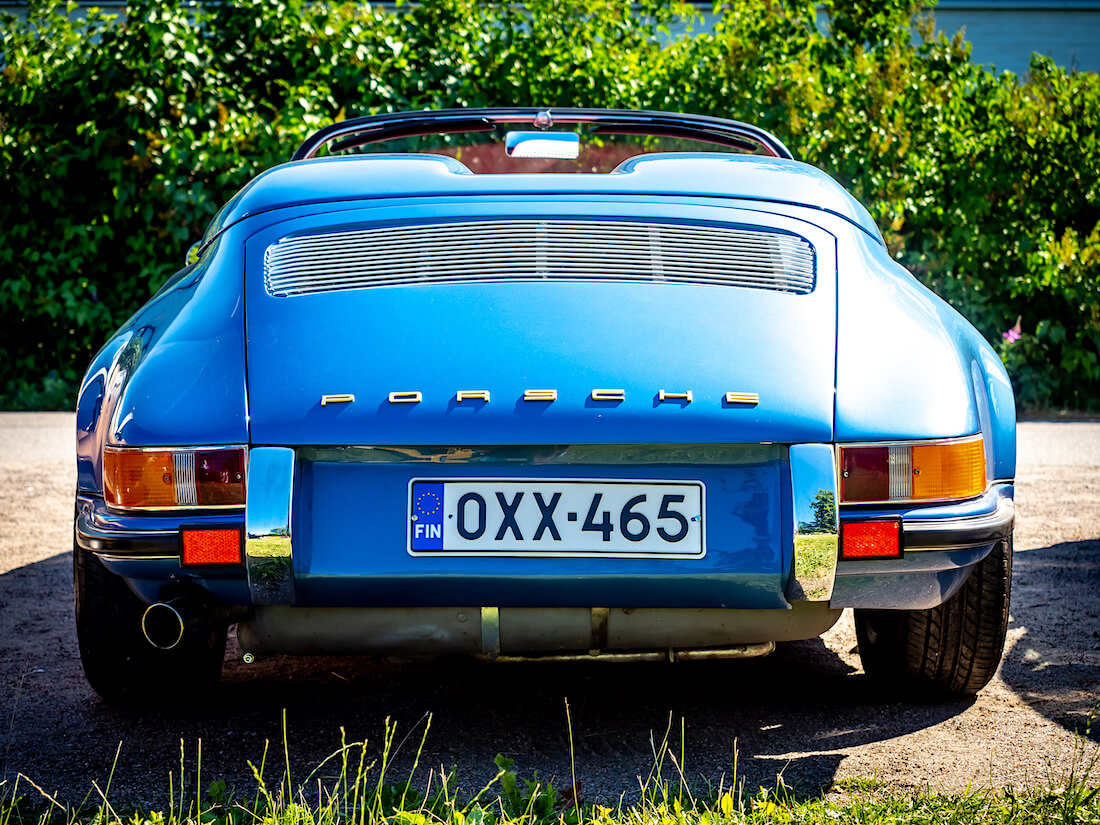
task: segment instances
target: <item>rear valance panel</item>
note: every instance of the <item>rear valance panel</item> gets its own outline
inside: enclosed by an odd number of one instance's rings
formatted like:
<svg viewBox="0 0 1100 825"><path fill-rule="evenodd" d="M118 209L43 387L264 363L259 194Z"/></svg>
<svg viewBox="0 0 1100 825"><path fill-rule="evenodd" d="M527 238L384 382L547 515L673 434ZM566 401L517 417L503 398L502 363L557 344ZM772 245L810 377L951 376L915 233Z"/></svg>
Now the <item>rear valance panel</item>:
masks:
<svg viewBox="0 0 1100 825"><path fill-rule="evenodd" d="M582 446L451 450L428 461L422 450L299 449L300 471L293 530L295 545L295 586L299 607L314 604L353 606L424 605L568 606L757 608L786 609L783 593L789 571L784 564L792 536L784 498L788 473L785 448L774 446L653 448L648 462L646 447L628 447L636 461L604 464L609 448ZM560 553L555 548L568 542L568 504L564 500L554 514L562 541L545 532L537 554L509 552L507 538L481 553L464 556L410 552L410 525L419 505L409 496L413 483L461 479L488 489L535 489L562 489L569 483L584 482L605 494L596 509L618 509L607 503L614 484L643 491L663 482L692 483L704 490L704 512L687 511L703 534L705 553L692 558L638 552L633 558L611 557L622 525L620 512L611 512L608 542L596 526L582 534L589 541L584 553ZM664 527L675 530L675 518L665 518ZM445 516L453 516L453 505L443 506Z"/></svg>
<svg viewBox="0 0 1100 825"><path fill-rule="evenodd" d="M832 440L835 337L835 241L827 232L797 220L743 210L671 204L655 199L653 203L420 202L289 220L255 233L248 242L247 309L249 395L252 441L258 444L434 444L819 442ZM616 246L588 237L570 248L585 260L587 278L571 276L564 265L543 262L547 277L512 277L488 266L489 279L434 281L435 273L461 265L475 268L499 256L499 241L453 249L417 281L376 288L341 288L280 297L265 284L265 257L286 238L383 231L386 226L462 222L469 227L504 221L574 227L609 215L628 234L649 223L673 235L686 219L718 230L730 238L775 239L794 251L760 253L757 272L788 273L810 264L812 292L786 274L763 286L683 280L738 265L728 250L710 249L715 265L707 270L705 244L699 243L694 262L680 264L683 278L663 281L654 276L652 254L634 269L648 271L644 278L621 278L626 258ZM347 259L339 249L309 258L313 273L338 280ZM408 265L395 249L394 270Z"/></svg>

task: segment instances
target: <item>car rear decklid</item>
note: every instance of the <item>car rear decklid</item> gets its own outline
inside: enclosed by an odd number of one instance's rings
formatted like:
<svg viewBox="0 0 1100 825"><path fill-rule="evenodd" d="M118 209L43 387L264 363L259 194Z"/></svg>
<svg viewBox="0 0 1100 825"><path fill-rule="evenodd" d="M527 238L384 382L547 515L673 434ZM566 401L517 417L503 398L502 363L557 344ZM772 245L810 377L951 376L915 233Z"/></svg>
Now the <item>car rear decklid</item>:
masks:
<svg viewBox="0 0 1100 825"><path fill-rule="evenodd" d="M545 198L413 199L299 217L267 226L248 239L246 300L250 435L255 444L333 445L813 442L832 438L835 334L835 254L833 236L803 221L742 210L649 198L629 200Z"/></svg>

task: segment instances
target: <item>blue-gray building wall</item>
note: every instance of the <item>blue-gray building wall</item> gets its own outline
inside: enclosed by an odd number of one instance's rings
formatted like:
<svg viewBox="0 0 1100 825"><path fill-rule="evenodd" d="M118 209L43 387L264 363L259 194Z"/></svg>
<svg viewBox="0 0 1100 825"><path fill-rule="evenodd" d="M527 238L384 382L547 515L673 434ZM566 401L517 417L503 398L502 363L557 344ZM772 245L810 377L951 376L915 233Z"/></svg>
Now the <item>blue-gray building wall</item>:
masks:
<svg viewBox="0 0 1100 825"><path fill-rule="evenodd" d="M976 62L993 66L999 71L1011 71L1019 75L1028 71L1031 53L1035 52L1053 59L1058 65L1083 71L1100 72L1100 1L1054 2L1011 0L941 0L932 11L938 29L950 34L962 29L966 40L972 44L972 59Z"/></svg>
<svg viewBox="0 0 1100 825"><path fill-rule="evenodd" d="M940 0L931 10L935 18L937 29L951 35L960 30L972 45L972 59L976 62L992 66L998 71L1010 71L1020 76L1027 73L1033 51L1051 58L1059 65L1081 71L1100 72L1100 0ZM118 0L80 1L78 7L96 6L107 11L121 12L126 4ZM25 0L0 0L0 11L26 12ZM700 28L706 28L713 20L709 2L698 3L706 21ZM823 11L819 16L819 24L826 30L828 23ZM393 8L392 0L373 4Z"/></svg>

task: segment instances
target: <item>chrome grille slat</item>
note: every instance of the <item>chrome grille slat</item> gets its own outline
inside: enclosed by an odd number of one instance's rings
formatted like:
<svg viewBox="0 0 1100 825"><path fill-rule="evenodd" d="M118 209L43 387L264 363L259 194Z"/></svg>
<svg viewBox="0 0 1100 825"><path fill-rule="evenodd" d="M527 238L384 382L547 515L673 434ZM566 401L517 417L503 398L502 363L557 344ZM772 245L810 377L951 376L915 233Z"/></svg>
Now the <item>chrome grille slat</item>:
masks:
<svg viewBox="0 0 1100 825"><path fill-rule="evenodd" d="M574 280L650 281L732 286L804 294L815 287L815 258L813 248L801 237L773 232L717 226L693 226L669 223L546 219L540 220L464 222L352 230L285 238L268 247L264 260L266 289L275 297L399 285L507 280L537 281L558 278Z"/></svg>
<svg viewBox="0 0 1100 825"><path fill-rule="evenodd" d="M634 249L640 254L653 254L656 250L638 245L636 239L594 233L581 239L547 237L547 242L553 241L555 249L587 248L593 243L607 243ZM769 243L748 239L737 239L737 248L772 254L778 253L803 257L813 257L808 251L794 244L779 242ZM280 245L280 252L292 252L296 255L319 257L335 252L346 253L350 250L346 240L340 243L322 243L306 246L299 245L292 247ZM418 240L423 248L470 249L482 249L487 239L428 239ZM408 249L408 244L390 240L381 242L372 238L366 238L371 242L369 248L362 249L362 254L380 255L389 250ZM495 244L520 249L532 249L533 237L495 237L489 239ZM684 233L680 237L680 241L713 242L714 237Z"/></svg>
<svg viewBox="0 0 1100 825"><path fill-rule="evenodd" d="M474 262L461 264L453 263L441 268L447 271L472 270L487 271L503 271L535 264L532 256L509 256L502 259L494 255L495 261L487 263ZM313 264L289 268L269 273L269 280L274 282L280 279L314 272L327 273L358 272L363 268L356 259L337 265ZM661 262L663 269L680 266L691 268L704 267L711 270L754 272L760 273L760 267L751 265L754 261L747 259L717 267L713 261L702 259L669 259L665 257ZM616 270L638 268L650 271L651 267L650 259L621 258L617 260L601 262L600 270ZM543 266L555 265L562 268L580 268L586 270L593 268L589 262L565 260L554 262L551 258ZM392 272L413 267L409 265L391 265L386 271ZM777 276L760 274L770 280Z"/></svg>
<svg viewBox="0 0 1100 825"><path fill-rule="evenodd" d="M296 275L270 279L270 286L279 289L296 285L305 286L303 278L311 282L359 281L378 284L404 276L428 279L442 279L449 275L516 276L528 276L542 278L553 278L555 274L536 272L534 266L511 267L499 266L489 268L482 266L449 266L445 272L426 273L415 267L392 268L384 274L374 275L363 275L354 269L343 272L331 269L318 270L316 274L301 271ZM665 277L675 274L681 277L705 277L728 278L733 277L765 284L782 283L800 284L808 288L813 283L796 277L781 277L762 275L751 269L735 267L724 269L715 269L703 266L683 267L662 263L661 275ZM648 279L659 279L659 277L638 267L616 266L602 266L599 272L592 272L587 268L559 267L559 274L571 277L587 274L593 277L618 277L632 274Z"/></svg>
<svg viewBox="0 0 1100 825"><path fill-rule="evenodd" d="M651 260L654 256L691 259L697 257L704 257L703 253L675 250L668 252L661 250L640 250L624 246L623 255L633 258ZM269 268L274 271L299 266L305 262L329 262L332 258L332 252L298 255L273 263ZM368 261L392 257L393 251L402 247L388 247L382 250L344 252L342 256L344 260ZM493 258L504 257L515 257L536 258L535 250L526 247L497 244L494 248ZM446 250L417 252L416 257L430 259L452 257L456 251L483 251L484 244L465 247L455 246ZM771 250L758 250L746 247L739 255L740 259L775 261L778 256ZM579 244L572 246L556 246L552 253L559 256L566 250L590 251L591 243ZM792 261L812 261L812 255L790 254L784 253L783 258Z"/></svg>

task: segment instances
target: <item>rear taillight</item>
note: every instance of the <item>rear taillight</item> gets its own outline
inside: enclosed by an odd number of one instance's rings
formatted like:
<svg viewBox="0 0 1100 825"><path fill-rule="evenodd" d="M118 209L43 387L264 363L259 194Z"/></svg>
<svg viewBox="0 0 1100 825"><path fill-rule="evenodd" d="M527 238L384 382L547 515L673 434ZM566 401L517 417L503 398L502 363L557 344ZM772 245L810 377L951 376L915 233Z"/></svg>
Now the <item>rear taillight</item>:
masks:
<svg viewBox="0 0 1100 825"><path fill-rule="evenodd" d="M852 503L959 500L979 495L985 491L987 482L983 438L979 435L970 438L936 442L848 446L840 447L840 490L842 503Z"/></svg>
<svg viewBox="0 0 1100 825"><path fill-rule="evenodd" d="M239 507L245 504L245 448L155 449L107 447L104 452L103 470L105 499L110 506L126 509L166 509Z"/></svg>

